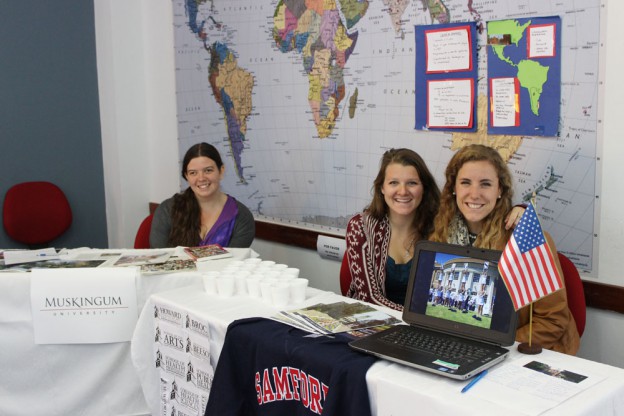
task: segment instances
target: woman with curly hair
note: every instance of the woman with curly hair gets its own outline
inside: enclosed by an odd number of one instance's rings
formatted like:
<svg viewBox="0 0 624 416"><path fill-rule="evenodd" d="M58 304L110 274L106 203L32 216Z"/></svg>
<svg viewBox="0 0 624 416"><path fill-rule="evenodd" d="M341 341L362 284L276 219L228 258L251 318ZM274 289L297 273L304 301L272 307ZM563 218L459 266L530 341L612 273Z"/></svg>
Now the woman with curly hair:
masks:
<svg viewBox="0 0 624 416"><path fill-rule="evenodd" d="M215 147L207 143L199 143L192 146L186 153L183 159L181 175L189 184L187 189L162 202L155 211L150 234L150 247L155 248L182 246L190 247L217 244L226 247L250 247L255 235L255 224L253 216L247 207L222 191L220 186L225 170L220 154Z"/></svg>
<svg viewBox="0 0 624 416"><path fill-rule="evenodd" d="M434 229L429 238L431 240L498 250L503 250L512 232L506 229L505 217L512 210L512 178L507 166L500 155L495 149L481 145L471 145L461 149L452 157L445 172L446 182L442 191L440 207L434 223ZM569 354L576 354L580 341L574 320L568 308L566 290L559 290L533 303L533 312L532 339L546 348ZM519 318L516 338L517 342L529 342L529 306L518 310ZM552 252L556 254L556 248L550 236L544 233ZM554 256L559 273L563 276L558 258Z"/></svg>
<svg viewBox="0 0 624 416"><path fill-rule="evenodd" d="M433 219L439 206L439 190L423 159L415 152L409 149L389 149L382 157L378 174L373 185L373 199L363 212L355 215L348 223L346 234L346 255L352 281L346 296L399 310L402 310L415 242L428 236L432 232Z"/></svg>

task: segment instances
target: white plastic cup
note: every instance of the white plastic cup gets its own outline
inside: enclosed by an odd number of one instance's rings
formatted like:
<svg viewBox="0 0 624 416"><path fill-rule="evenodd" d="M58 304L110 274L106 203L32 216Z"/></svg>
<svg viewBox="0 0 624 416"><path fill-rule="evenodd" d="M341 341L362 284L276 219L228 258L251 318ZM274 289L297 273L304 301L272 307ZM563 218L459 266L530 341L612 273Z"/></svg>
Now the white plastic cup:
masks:
<svg viewBox="0 0 624 416"><path fill-rule="evenodd" d="M204 290L209 294L216 294L217 292L217 283L218 273L204 273L202 277L203 277Z"/></svg>
<svg viewBox="0 0 624 416"><path fill-rule="evenodd" d="M271 271L261 271L266 278L270 278L277 279L280 275L281 274L279 271L273 270L269 270Z"/></svg>
<svg viewBox="0 0 624 416"><path fill-rule="evenodd" d="M265 260L259 263L258 267L264 267L271 266L271 267L276 264L275 261Z"/></svg>
<svg viewBox="0 0 624 416"><path fill-rule="evenodd" d="M282 271L282 274L289 274L293 276L295 278L299 277L300 271L300 269L291 267L287 268Z"/></svg>
<svg viewBox="0 0 624 416"><path fill-rule="evenodd" d="M218 295L222 297L231 297L234 295L236 286L235 279L231 276L226 275L224 276L220 276L217 280L217 285Z"/></svg>
<svg viewBox="0 0 624 416"><path fill-rule="evenodd" d="M270 277L266 277L262 279L260 284L261 294L262 300L268 304L272 304L272 293L271 289L273 285L274 285L279 281L275 278Z"/></svg>
<svg viewBox="0 0 624 416"><path fill-rule="evenodd" d="M259 275L253 275L248 278L247 279L247 290L250 297L257 298L261 298L262 296L260 285L261 285L262 279Z"/></svg>
<svg viewBox="0 0 624 416"><path fill-rule="evenodd" d="M247 275L243 274L238 274L234 277L236 289L236 294L239 295L248 295Z"/></svg>
<svg viewBox="0 0 624 416"><path fill-rule="evenodd" d="M234 265L230 264L222 269L222 273L235 273L239 271L240 271L242 266Z"/></svg>
<svg viewBox="0 0 624 416"><path fill-rule="evenodd" d="M273 270L281 272L289 267L288 266L287 264L275 264L270 268Z"/></svg>
<svg viewBox="0 0 624 416"><path fill-rule="evenodd" d="M291 304L297 304L305 301L306 297L305 295L308 284L308 279L301 278L289 279L290 294Z"/></svg>
<svg viewBox="0 0 624 416"><path fill-rule="evenodd" d="M281 272L277 277L279 281L288 281L296 278L296 276L292 274Z"/></svg>
<svg viewBox="0 0 624 416"><path fill-rule="evenodd" d="M282 308L286 307L289 303L290 299L290 286L286 283L275 283L271 288L271 292L272 304L277 308Z"/></svg>

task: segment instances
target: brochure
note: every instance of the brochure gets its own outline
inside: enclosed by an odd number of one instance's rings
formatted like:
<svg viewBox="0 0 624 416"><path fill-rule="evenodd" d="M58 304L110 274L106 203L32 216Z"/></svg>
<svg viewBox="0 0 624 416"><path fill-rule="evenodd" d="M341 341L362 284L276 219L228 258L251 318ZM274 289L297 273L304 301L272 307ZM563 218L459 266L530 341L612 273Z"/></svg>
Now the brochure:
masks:
<svg viewBox="0 0 624 416"><path fill-rule="evenodd" d="M112 266L139 266L147 264L157 264L166 262L171 256L171 252L165 251L156 251L147 253L139 254L126 254L121 256Z"/></svg>
<svg viewBox="0 0 624 416"><path fill-rule="evenodd" d="M41 261L10 265L2 264L0 262L0 272L4 271L9 272L28 272L36 268L40 269L43 268L83 268L88 267L93 268L101 266L107 260L39 260Z"/></svg>
<svg viewBox="0 0 624 416"><path fill-rule="evenodd" d="M352 303L342 302L338 302L330 304L318 304L305 308L287 311L281 311L276 315L271 318L306 331L322 334L331 334L361 330L367 328L382 326L395 325L401 323L401 321L383 312L376 309L369 305L357 302Z"/></svg>
<svg viewBox="0 0 624 416"><path fill-rule="evenodd" d="M196 269L195 261L191 259L185 259L173 258L175 259L170 259L163 263L155 264L145 264L140 266L140 270L143 275L156 274L169 273L187 271L195 271Z"/></svg>
<svg viewBox="0 0 624 416"><path fill-rule="evenodd" d="M232 257L232 253L227 250L221 246L217 244L213 244L211 245L195 247L188 247L184 248L185 253L186 253L192 258L197 261L201 261L219 259L223 258Z"/></svg>

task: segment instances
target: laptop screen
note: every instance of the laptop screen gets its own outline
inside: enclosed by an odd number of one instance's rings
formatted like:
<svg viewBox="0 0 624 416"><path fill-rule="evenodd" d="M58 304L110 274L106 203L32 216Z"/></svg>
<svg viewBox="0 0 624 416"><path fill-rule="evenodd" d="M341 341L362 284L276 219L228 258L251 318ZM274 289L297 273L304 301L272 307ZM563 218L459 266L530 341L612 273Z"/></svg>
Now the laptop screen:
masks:
<svg viewBox="0 0 624 416"><path fill-rule="evenodd" d="M498 264L501 255L500 251L490 250L426 241L419 241L416 246L404 305L403 320L408 323L465 337L501 345L512 345L515 339L517 315L503 281L498 272Z"/></svg>

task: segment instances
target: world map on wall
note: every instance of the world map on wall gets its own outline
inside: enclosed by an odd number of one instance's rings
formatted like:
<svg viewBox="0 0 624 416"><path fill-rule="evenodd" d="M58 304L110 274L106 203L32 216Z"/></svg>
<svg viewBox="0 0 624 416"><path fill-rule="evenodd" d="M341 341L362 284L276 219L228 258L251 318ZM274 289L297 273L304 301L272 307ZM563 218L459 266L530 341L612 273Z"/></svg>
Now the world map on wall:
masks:
<svg viewBox="0 0 624 416"><path fill-rule="evenodd" d="M456 150L470 143L483 143L499 149L516 180L514 202L524 202L535 192L537 211L544 229L552 235L559 250L570 257L581 270L592 272L598 227L595 219L599 52L600 40L600 1L588 0L581 7L570 1L517 2L513 0L212 0L173 0L179 157L193 144L204 140L216 146L224 158L227 173L221 187L251 209L256 219L343 235L348 219L370 203L372 182L378 171L380 156L389 148L408 147L421 154L441 187L447 162ZM505 19L526 19L535 16L560 16L562 24L560 114L558 134L552 137L487 134L487 22ZM414 26L454 22L477 22L479 66L477 132L455 133L414 130L416 96ZM539 106L546 95L542 94L531 104Z"/></svg>

